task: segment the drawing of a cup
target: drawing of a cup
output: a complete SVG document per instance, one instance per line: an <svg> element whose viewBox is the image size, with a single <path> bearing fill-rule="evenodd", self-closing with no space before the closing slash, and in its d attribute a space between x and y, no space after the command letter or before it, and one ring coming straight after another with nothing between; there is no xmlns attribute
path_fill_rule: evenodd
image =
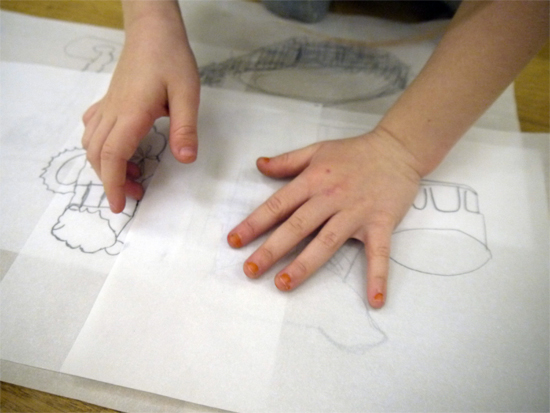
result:
<svg viewBox="0 0 550 413"><path fill-rule="evenodd" d="M404 267L423 273L438 275L459 275L475 271L485 265L491 259L491 253L487 245L487 240L484 216L480 213L478 195L471 187L465 185L424 180L421 184L420 189L411 209L393 233L391 259Z"/></svg>

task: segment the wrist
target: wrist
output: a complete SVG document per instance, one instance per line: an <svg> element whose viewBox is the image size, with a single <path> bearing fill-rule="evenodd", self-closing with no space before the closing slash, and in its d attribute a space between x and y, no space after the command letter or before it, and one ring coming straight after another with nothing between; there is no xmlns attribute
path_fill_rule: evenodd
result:
<svg viewBox="0 0 550 413"><path fill-rule="evenodd" d="M407 164L417 173L420 178L424 177L434 170L444 159L448 151L434 142L429 142L428 139L414 139L414 137L398 133L398 129L393 128L382 120L375 128L372 133L382 138L387 142L392 142L396 150Z"/></svg>

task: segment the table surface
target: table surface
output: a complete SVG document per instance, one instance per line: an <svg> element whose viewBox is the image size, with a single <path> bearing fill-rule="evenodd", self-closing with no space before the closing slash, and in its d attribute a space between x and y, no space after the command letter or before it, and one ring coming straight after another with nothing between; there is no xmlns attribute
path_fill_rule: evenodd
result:
<svg viewBox="0 0 550 413"><path fill-rule="evenodd" d="M550 111L549 106L549 80L550 76L549 61L549 44L547 44L520 74L515 81L515 92L520 123L522 132L549 132ZM69 21L115 28L123 28L123 19L120 1L73 1L57 0L35 1L5 0L0 3L1 9ZM1 382L0 412L113 412L115 411L87 403ZM363 14L388 17L401 20L416 21L427 18L426 12L411 6L412 2L399 6L393 1L390 8L380 2L336 1L331 6L333 12L351 14Z"/></svg>

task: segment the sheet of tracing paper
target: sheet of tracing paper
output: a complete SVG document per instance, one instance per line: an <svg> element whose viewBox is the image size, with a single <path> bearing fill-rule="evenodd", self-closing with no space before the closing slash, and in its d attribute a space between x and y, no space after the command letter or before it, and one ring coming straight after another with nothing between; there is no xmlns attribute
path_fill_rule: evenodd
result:
<svg viewBox="0 0 550 413"><path fill-rule="evenodd" d="M443 165L425 180L414 207L394 233L389 301L383 311L372 311L364 304L364 263L361 244L350 242L312 279L290 295L275 290L272 272L253 282L242 275L242 262L265 237L238 252L225 245L225 233L282 184L263 177L254 169L254 160L321 140L348 136L372 126L375 119L306 103L203 87L200 121L201 157L193 166L178 165L168 153L158 166L116 260L105 251L91 251L105 239L93 233L105 229L85 220L86 239L71 240L67 227L81 221L62 217L78 199L79 212L112 220L97 204L94 209L76 188L73 192L46 191L44 169L36 170L34 187L18 197L8 197L19 209L11 212L7 201L1 205L14 221L30 208L18 199L49 196L43 214L28 215L34 222L2 283L2 355L3 359L200 404L236 411L275 411L445 409L543 408L548 399L548 216L542 152L531 148L533 139L519 134L473 129L451 153ZM72 101L69 108L62 104L82 81L104 86L109 77L30 65L2 63L3 95L3 112L2 154L20 154L20 164L42 152L36 145L60 129L48 132L47 126L19 135L15 126L24 124L24 114L50 105L64 113L79 105ZM72 155L72 164L62 177L59 167L55 183L78 186L86 176ZM79 125L57 152L64 154L78 142ZM17 184L24 185L24 178L8 186L3 178L3 193L18 193ZM162 141L167 125L159 124L151 140ZM56 89L40 88L38 82L56 78ZM12 98L16 90L29 100ZM16 233L3 221L4 233ZM62 221L61 235L53 229ZM84 242L98 239L90 248Z"/></svg>
<svg viewBox="0 0 550 413"><path fill-rule="evenodd" d="M232 410L277 410L302 409L390 410L413 406L432 408L457 405L457 394L470 394L467 408L513 408L526 400L537 409L548 404L548 303L547 288L548 216L543 172L537 142L542 139L478 129L471 132L432 178L423 185L417 204L428 206L405 220L395 239L391 286L392 302L387 313L369 311L362 301L364 265L359 244L347 244L308 286L287 297L275 291L270 274L255 284L243 278L239 270L250 249L240 252L227 249L222 239L227 231L281 184L263 179L253 168L255 156L275 154L319 140L354 135L375 124L378 117L340 111L337 105L308 103L221 90L238 87L230 82L203 89L201 123L201 161L190 167L176 166L168 153L152 178L164 148L168 122L161 120L148 136L140 158L151 184L140 209L131 204L121 217L109 216L98 192L96 203L90 203L99 186L82 161L80 114L106 91L110 75L89 73L93 67L108 72L102 52L95 57L58 59L57 64L74 70L2 63L2 194L2 275L2 375L18 382L126 410L201 410L205 408L176 399ZM43 20L2 12L2 59L6 59L5 42L25 24L43 25L42 37L59 39L34 54L36 61L66 49L70 36L121 36L121 32ZM455 260L423 256L422 245L438 244L431 234L440 229L467 235L456 246ZM492 120L515 113L514 101L504 97ZM456 209L455 195L474 218L440 212ZM452 272L464 259L472 259L477 268L460 268L460 277ZM115 372L98 361L120 359ZM30 34L19 41L40 44L37 35ZM160 282L153 289L144 268ZM144 266L132 254L149 259ZM227 124L240 125L227 135ZM205 46L206 55L220 46ZM390 95L366 100L383 102ZM419 367L421 363L434 363L435 368ZM76 208L88 213L70 216ZM436 217L454 215L450 222ZM11 60L18 60L14 51L7 54ZM250 150L234 152L245 144ZM255 44L238 56L258 48ZM401 384L409 392L395 391ZM186 257L176 264L174 256ZM494 182L506 182L502 189Z"/></svg>

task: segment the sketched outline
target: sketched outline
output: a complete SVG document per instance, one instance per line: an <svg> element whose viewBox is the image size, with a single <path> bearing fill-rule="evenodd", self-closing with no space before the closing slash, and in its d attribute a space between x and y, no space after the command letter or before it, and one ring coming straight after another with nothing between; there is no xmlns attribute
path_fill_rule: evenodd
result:
<svg viewBox="0 0 550 413"><path fill-rule="evenodd" d="M42 170L40 177L47 190L56 194L73 194L67 205L60 214L56 222L50 230L51 235L71 249L80 251L87 254L94 254L103 250L109 255L118 255L120 251L116 250L115 246L122 247L123 243L119 238L134 216L139 205L139 201L128 200L126 208L119 214L113 214L110 210L108 205L104 205L106 198L102 183L95 174L86 158L86 151L81 147L74 147L63 150L51 157L47 164ZM81 243L75 245L72 240L61 238L56 232L64 229L65 225L62 221L67 213L77 213L95 215L104 222L113 235L114 240L112 244L86 250ZM130 160L138 165L143 175L138 181L143 184L153 176L154 172L146 171L146 161L152 161L157 166L168 144L168 139L165 133L159 131L158 125L153 125L150 132L141 142L134 155ZM68 180L60 177L61 171L66 171L72 175ZM115 228L109 216L122 224ZM90 193L95 189L97 193L89 199ZM150 143L148 138L155 139L155 145ZM83 173L85 180L78 182ZM70 165L74 162L80 162L81 164Z"/></svg>
<svg viewBox="0 0 550 413"><path fill-rule="evenodd" d="M103 38L94 36L82 36L68 42L65 46L63 51L69 57L83 60L87 62L82 68L81 71L87 71L100 73L105 72L105 68L109 65L117 61L116 54L120 54L123 45L118 42ZM80 48L79 43L84 43L90 41L91 39L91 47L87 48L86 53L92 52L96 56L85 56L79 53L76 53L71 50L71 46L78 45L75 47ZM93 65L99 63L98 69L90 69ZM106 49L101 50L102 47L106 47ZM104 61L100 62L103 57ZM92 43L97 41L97 44Z"/></svg>
<svg viewBox="0 0 550 413"><path fill-rule="evenodd" d="M411 69L391 53L355 44L349 44L330 40L314 41L304 37L294 37L285 41L262 47L244 55L228 59L222 62L209 64L198 68L202 85L218 87L224 82L225 78L231 76L255 90L269 94L297 98L301 97L265 90L252 80L244 81L241 75L248 73L267 73L283 69L329 69L338 70L344 73L356 73L363 72L379 76L387 82L383 87L367 92L360 96L322 101L305 97L300 98L329 106L361 101L366 101L393 94L404 90L408 83Z"/></svg>
<svg viewBox="0 0 550 413"><path fill-rule="evenodd" d="M481 225L482 240L460 228L428 227L397 229L393 232L393 235L413 231L419 231L423 230L437 232L437 231L454 232L461 234L474 240L483 247L486 254L486 259L470 269L464 271L451 273L436 273L422 270L400 262L390 253L390 260L410 270L425 274L439 276L455 276L467 274L477 271L488 263L492 258L492 254L487 241L488 237L486 223L483 215L479 207L479 195L475 189L465 184L424 179L420 181L419 192L424 192L424 203L420 206L415 203L412 204L412 209L418 211L427 210L431 207L439 213L451 215L463 212L475 215L479 217L477 225ZM436 186L451 188L456 188L457 200L457 205L456 209L444 209L438 206L433 189ZM475 208L469 207L468 194L474 194L476 201Z"/></svg>

